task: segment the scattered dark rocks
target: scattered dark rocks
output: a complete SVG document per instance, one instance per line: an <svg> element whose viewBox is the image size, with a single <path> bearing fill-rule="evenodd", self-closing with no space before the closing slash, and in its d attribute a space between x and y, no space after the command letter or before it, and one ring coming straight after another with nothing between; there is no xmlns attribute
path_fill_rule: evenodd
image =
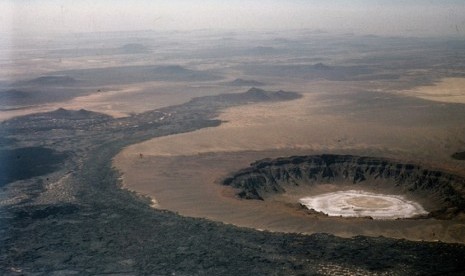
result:
<svg viewBox="0 0 465 276"><path fill-rule="evenodd" d="M58 205L42 206L36 206L27 210L18 210L15 215L15 218L20 220L28 218L31 219L59 218L65 215L69 215L75 213L79 210L78 206L70 204L56 204Z"/></svg>

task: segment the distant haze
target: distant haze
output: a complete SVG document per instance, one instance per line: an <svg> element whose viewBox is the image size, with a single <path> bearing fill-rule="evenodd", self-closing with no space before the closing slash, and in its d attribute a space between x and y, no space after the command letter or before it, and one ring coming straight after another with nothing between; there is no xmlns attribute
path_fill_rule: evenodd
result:
<svg viewBox="0 0 465 276"><path fill-rule="evenodd" d="M2 0L0 4L0 32L17 35L51 33L123 31L140 30L179 30L202 29L296 29L302 28L369 34L413 36L465 36L465 2L461 0L407 0L403 1L397 0L330 0L326 1L306 0L269 0L257 1L235 0L172 0L168 1L154 0L127 1L119 0L83 0L79 1L65 0L26 0L22 1Z"/></svg>

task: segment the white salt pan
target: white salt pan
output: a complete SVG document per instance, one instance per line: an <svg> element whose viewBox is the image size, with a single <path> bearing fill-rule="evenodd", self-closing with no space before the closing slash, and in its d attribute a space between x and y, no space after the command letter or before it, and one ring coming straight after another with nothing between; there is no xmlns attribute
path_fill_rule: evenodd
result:
<svg viewBox="0 0 465 276"><path fill-rule="evenodd" d="M298 201L309 209L313 209L319 212L322 212L330 216L355 217L371 217L374 219L387 219L408 218L417 215L428 214L421 205L413 201L409 201L402 196L378 194L363 191L351 190L346 191L341 191L323 194L315 196L302 198Z"/></svg>

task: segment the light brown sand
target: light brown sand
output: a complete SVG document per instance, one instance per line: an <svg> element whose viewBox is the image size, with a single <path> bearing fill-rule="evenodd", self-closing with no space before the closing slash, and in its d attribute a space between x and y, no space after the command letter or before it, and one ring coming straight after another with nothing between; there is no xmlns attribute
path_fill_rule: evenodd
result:
<svg viewBox="0 0 465 276"><path fill-rule="evenodd" d="M408 95L418 97L424 99L441 102L452 103L461 103L465 104L465 78L445 78L438 83L432 86L427 86L417 87L414 89L406 91Z"/></svg>
<svg viewBox="0 0 465 276"><path fill-rule="evenodd" d="M84 109L102 113L115 117L125 117L133 113L139 113L164 107L185 103L194 97L229 92L244 92L239 88L235 89L219 88L209 83L200 83L196 84L164 82L145 82L143 83L103 87L98 87L102 92L96 92L97 88L89 88L93 94L77 97L67 101L28 106L20 109L0 111L0 122L15 117L41 112L47 112L62 108L74 110Z"/></svg>
<svg viewBox="0 0 465 276"><path fill-rule="evenodd" d="M157 138L128 147L122 152L144 153L144 155L163 156L196 155L200 153L242 151L250 150L257 151L272 149L310 150L324 152L346 150L353 150L362 151L369 156L373 150L385 157L396 158L400 156L412 160L423 160L428 163L435 159L439 165L450 159L450 152L444 151L444 147L453 147L445 142L453 143L450 139L451 134L449 129L432 126L419 126L385 125L375 122L361 120L357 121L345 117L345 115L327 113L321 115L320 110L325 107L318 100L319 93L304 94L302 99L286 102L247 105L227 109L219 117L224 123L217 127L202 129L191 132ZM461 167L459 163L450 166ZM338 107L328 106L328 110Z"/></svg>

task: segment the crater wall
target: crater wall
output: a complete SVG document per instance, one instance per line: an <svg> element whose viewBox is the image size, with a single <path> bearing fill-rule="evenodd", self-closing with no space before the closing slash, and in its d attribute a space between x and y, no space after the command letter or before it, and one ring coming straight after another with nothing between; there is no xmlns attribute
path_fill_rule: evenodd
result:
<svg viewBox="0 0 465 276"><path fill-rule="evenodd" d="M465 178L437 170L427 169L415 164L397 162L381 158L346 155L313 155L311 156L297 156L274 159L266 159L255 162L249 167L239 171L224 179L223 184L237 189L237 196L244 199L266 200L266 198L274 194L284 193L297 187L307 185L334 184L346 187L352 185L362 186L368 189L375 188L413 197L421 203L427 203L430 207L429 216L442 219L448 219L464 213L465 207Z"/></svg>

